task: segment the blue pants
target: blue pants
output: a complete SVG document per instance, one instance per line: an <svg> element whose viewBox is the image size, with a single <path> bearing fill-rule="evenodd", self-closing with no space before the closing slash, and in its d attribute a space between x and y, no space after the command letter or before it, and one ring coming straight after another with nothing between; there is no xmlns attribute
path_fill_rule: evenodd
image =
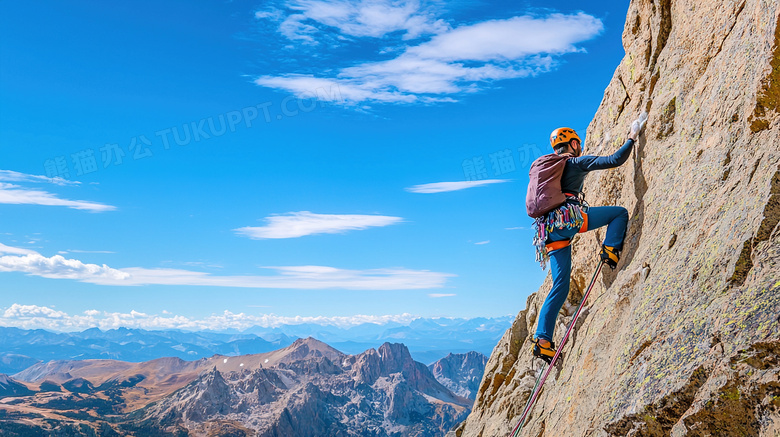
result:
<svg viewBox="0 0 780 437"><path fill-rule="evenodd" d="M540 310L535 337L552 341L557 316L568 295L570 287L571 257L571 246L549 252L552 277L553 283L552 288ZM614 247L618 250L622 248L628 221L628 212L624 207L612 206L605 206L601 207L591 207L588 211L588 231L608 225L603 245ZM570 239L581 230L577 228L565 229L554 229L548 236L547 243Z"/></svg>

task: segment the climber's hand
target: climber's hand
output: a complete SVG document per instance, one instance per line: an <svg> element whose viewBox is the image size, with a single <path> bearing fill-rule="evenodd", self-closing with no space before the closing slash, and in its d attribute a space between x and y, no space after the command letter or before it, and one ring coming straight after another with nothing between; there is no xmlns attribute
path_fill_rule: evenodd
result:
<svg viewBox="0 0 780 437"><path fill-rule="evenodd" d="M642 112L639 116L631 125L630 132L628 138L633 139L635 142L643 130L647 120L648 116L647 112Z"/></svg>

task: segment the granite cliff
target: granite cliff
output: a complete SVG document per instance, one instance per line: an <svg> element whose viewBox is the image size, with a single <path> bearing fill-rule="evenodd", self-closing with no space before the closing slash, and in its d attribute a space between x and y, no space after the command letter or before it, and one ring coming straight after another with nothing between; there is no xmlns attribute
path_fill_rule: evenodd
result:
<svg viewBox="0 0 780 437"><path fill-rule="evenodd" d="M636 145L630 162L617 169L592 174L586 181L587 200L593 205L624 205L631 215L622 260L614 272L607 271L599 278L559 364L550 376L522 434L526 436L780 436L780 201L780 2L761 0L633 0L630 5L623 35L625 54L585 135L586 154L611 154L625 140L630 122L642 111L650 113L647 129ZM537 293L533 294L492 353L471 414L452 434L464 436L506 436L519 418L541 365L530 356L530 341L539 308L551 286L549 275ZM555 341L559 341L597 263L597 251L604 234L602 230L581 234L574 241L572 283L569 299L560 316Z"/></svg>

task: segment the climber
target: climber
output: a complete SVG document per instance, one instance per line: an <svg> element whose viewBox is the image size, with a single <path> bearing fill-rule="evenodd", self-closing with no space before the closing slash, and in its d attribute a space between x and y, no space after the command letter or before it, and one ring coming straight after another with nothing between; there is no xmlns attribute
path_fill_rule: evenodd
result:
<svg viewBox="0 0 780 437"><path fill-rule="evenodd" d="M571 265L571 238L576 234L608 226L600 254L601 261L614 270L619 260L628 221L628 211L622 206L589 207L582 199L583 182L588 172L613 168L622 165L629 157L632 149L647 120L647 114L643 112L638 119L632 123L628 137L623 146L610 156L582 155L581 140L574 130L567 128L558 128L552 132L550 140L556 155L565 159L560 180L560 187L565 196L564 204L535 220L536 235L534 241L537 248L537 260L544 264L549 258L551 269L553 285L539 312L537 328L533 341L533 355L550 363L555 353L555 346L552 340L557 316L569 293Z"/></svg>

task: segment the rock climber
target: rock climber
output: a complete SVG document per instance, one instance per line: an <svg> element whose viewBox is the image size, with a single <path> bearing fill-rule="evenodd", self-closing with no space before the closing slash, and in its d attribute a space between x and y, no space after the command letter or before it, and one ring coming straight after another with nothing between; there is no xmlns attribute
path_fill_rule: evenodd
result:
<svg viewBox="0 0 780 437"><path fill-rule="evenodd" d="M566 203L537 220L535 243L542 252L537 254L543 266L549 256L553 285L541 308L533 341L533 355L550 363L556 352L553 337L557 316L569 293L571 266L571 238L576 234L608 226L600 254L601 261L608 265L614 270L620 258L629 216L626 208L619 206L609 206L589 207L582 199L584 179L589 172L618 167L627 161L632 149L646 122L647 116L644 112L631 126L627 141L611 156L582 155L581 139L573 129L563 127L554 130L549 139L556 155L570 155L565 164L561 178L561 188L566 197Z"/></svg>

